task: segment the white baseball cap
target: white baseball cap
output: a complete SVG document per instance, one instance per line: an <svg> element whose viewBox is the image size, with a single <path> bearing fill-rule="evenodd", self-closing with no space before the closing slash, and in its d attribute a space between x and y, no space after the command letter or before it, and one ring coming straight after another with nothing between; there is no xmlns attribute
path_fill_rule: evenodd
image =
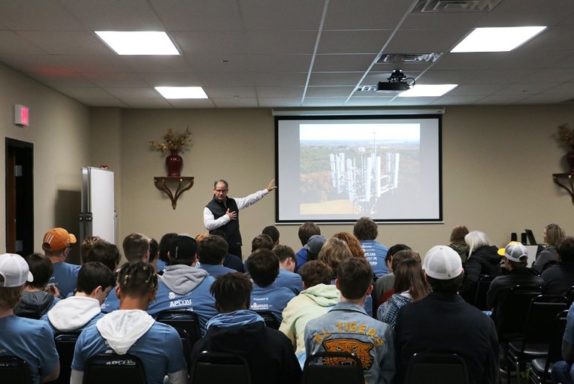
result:
<svg viewBox="0 0 574 384"><path fill-rule="evenodd" d="M458 253L448 246L444 245L438 245L431 248L425 255L423 261L423 269L429 277L439 280L449 280L458 277L463 271L461 259Z"/></svg>
<svg viewBox="0 0 574 384"><path fill-rule="evenodd" d="M3 279L3 282L0 282L0 287L19 287L23 285L27 282L33 282L33 277L29 270L29 267L24 258L17 254L6 253L0 255L0 275Z"/></svg>

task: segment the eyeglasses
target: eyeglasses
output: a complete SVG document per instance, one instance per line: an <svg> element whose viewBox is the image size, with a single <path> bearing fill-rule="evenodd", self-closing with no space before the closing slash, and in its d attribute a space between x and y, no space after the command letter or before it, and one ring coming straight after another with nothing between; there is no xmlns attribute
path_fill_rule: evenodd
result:
<svg viewBox="0 0 574 384"><path fill-rule="evenodd" d="M222 192L226 192L229 190L227 189L216 189L215 192L224 193Z"/></svg>

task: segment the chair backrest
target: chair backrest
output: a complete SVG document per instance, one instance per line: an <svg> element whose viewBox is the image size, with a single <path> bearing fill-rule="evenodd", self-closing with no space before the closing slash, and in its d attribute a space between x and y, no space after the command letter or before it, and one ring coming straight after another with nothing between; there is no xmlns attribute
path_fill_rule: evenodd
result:
<svg viewBox="0 0 574 384"><path fill-rule="evenodd" d="M549 344L555 330L557 315L568 308L568 300L565 296L549 295L538 295L532 299L525 322L524 329L523 350L527 343Z"/></svg>
<svg viewBox="0 0 574 384"><path fill-rule="evenodd" d="M549 344L548 357L547 355L546 363L545 372L547 372L551 364L557 361L562 360L562 343L563 337L565 330L568 310L564 310L556 315L552 329L552 333Z"/></svg>
<svg viewBox="0 0 574 384"><path fill-rule="evenodd" d="M542 290L540 286L531 286L517 285L503 293L502 297L498 301L492 316L495 322L500 342L505 342L516 337L521 337L524 333L524 328L525 322L530 305L533 298L542 294Z"/></svg>
<svg viewBox="0 0 574 384"><path fill-rule="evenodd" d="M146 384L146 377L143 365L139 358L133 355L101 354L92 357L86 362L83 379L83 384Z"/></svg>
<svg viewBox="0 0 574 384"><path fill-rule="evenodd" d="M267 327L278 330L280 326L280 323L276 316L270 311L256 311L264 320Z"/></svg>
<svg viewBox="0 0 574 384"><path fill-rule="evenodd" d="M356 356L352 354L344 352L319 352L309 356L306 359L303 371L303 384L320 383L339 384L364 384L364 374L362 365L360 359Z"/></svg>
<svg viewBox="0 0 574 384"><path fill-rule="evenodd" d="M158 313L156 316L157 321L170 325L177 330L182 340L184 354L188 368L192 365L190 359L193 346L201 337L201 334L198 315L195 312L183 310L166 310Z"/></svg>
<svg viewBox="0 0 574 384"><path fill-rule="evenodd" d="M32 384L32 376L30 368L27 362L20 358L13 356L0 356L0 383L21 384Z"/></svg>
<svg viewBox="0 0 574 384"><path fill-rule="evenodd" d="M467 367L464 359L455 353L441 352L421 352L413 355L409 361L407 368L405 380L404 384L434 384L438 383L445 384L466 384L470 382Z"/></svg>
<svg viewBox="0 0 574 384"><path fill-rule="evenodd" d="M248 362L242 357L238 355L222 353L216 353L204 352L199 355L192 368L191 382L195 384L251 384L251 375Z"/></svg>
<svg viewBox="0 0 574 384"><path fill-rule="evenodd" d="M50 384L68 384L70 381L71 369L71 365L73 358L75 345L78 337L79 337L79 332L75 332L71 333L60 333L55 335L55 342L57 351L59 356L60 366L60 374L57 380L56 380Z"/></svg>
<svg viewBox="0 0 574 384"><path fill-rule="evenodd" d="M569 304L572 304L574 301L574 286L572 286L565 292L565 296L567 297Z"/></svg>
<svg viewBox="0 0 574 384"><path fill-rule="evenodd" d="M487 293L491 283L495 276L487 275L481 275L478 280L473 304L480 310L485 310L489 309L486 304Z"/></svg>

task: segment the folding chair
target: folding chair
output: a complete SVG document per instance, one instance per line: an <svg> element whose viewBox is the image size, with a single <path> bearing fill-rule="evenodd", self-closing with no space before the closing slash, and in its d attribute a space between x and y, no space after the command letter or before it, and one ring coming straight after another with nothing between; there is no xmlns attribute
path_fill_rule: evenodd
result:
<svg viewBox="0 0 574 384"><path fill-rule="evenodd" d="M244 358L238 355L222 353L216 353L204 352L199 355L193 366L191 376L191 383L196 384L251 384L251 375L248 363Z"/></svg>
<svg viewBox="0 0 574 384"><path fill-rule="evenodd" d="M31 372L30 367L27 362L20 358L15 356L0 356L0 383L21 384L32 384L32 376Z"/></svg>
<svg viewBox="0 0 574 384"><path fill-rule="evenodd" d="M307 357L304 366L302 384L309 384L324 383L335 384L364 384L364 374L362 365L360 359L356 356L352 354L344 352L319 352Z"/></svg>
<svg viewBox="0 0 574 384"><path fill-rule="evenodd" d="M455 353L439 352L421 352L413 355L409 361L406 373L405 384L434 384L438 383L445 384L466 384L470 383L467 367L464 359Z"/></svg>
<svg viewBox="0 0 574 384"><path fill-rule="evenodd" d="M564 310L556 316L556 318L552 327L552 333L548 349L548 353L547 357L537 358L533 359L530 363L529 378L530 383L535 384L541 384L547 382L549 378L552 369L552 365L556 362L562 359L561 346L562 348L562 341L566 325L566 321L568 310Z"/></svg>
<svg viewBox="0 0 574 384"><path fill-rule="evenodd" d="M110 354L100 354L92 357L86 362L83 379L83 384L146 384L146 377L143 365L138 357L128 354L124 355Z"/></svg>
<svg viewBox="0 0 574 384"><path fill-rule="evenodd" d="M270 311L256 311L264 320L267 327L278 330L280 326L280 323L276 316Z"/></svg>
<svg viewBox="0 0 574 384"><path fill-rule="evenodd" d="M185 359L189 370L191 366L191 352L194 344L201 338L201 334L198 316L196 312L181 310L166 310L159 312L156 316L156 320L159 322L170 325L176 329L181 337Z"/></svg>

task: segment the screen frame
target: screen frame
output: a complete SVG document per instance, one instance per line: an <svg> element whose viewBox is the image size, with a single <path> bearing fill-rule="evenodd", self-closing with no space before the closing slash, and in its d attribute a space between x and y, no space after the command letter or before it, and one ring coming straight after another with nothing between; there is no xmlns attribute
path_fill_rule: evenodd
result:
<svg viewBox="0 0 574 384"><path fill-rule="evenodd" d="M371 218L378 223L443 223L443 205L442 148L442 114L416 114L362 115L305 115L302 111L302 115L282 115L278 114L274 116L275 134L275 178L278 188L275 195L275 224L301 224L309 221L322 224L347 224L356 222L357 219L314 219L304 220L282 219L279 216L280 212L279 205L281 189L279 175L279 120L286 120L373 120L377 119L382 120L413 119L436 119L438 124L437 130L438 154L438 218L432 218L385 219L375 218Z"/></svg>

